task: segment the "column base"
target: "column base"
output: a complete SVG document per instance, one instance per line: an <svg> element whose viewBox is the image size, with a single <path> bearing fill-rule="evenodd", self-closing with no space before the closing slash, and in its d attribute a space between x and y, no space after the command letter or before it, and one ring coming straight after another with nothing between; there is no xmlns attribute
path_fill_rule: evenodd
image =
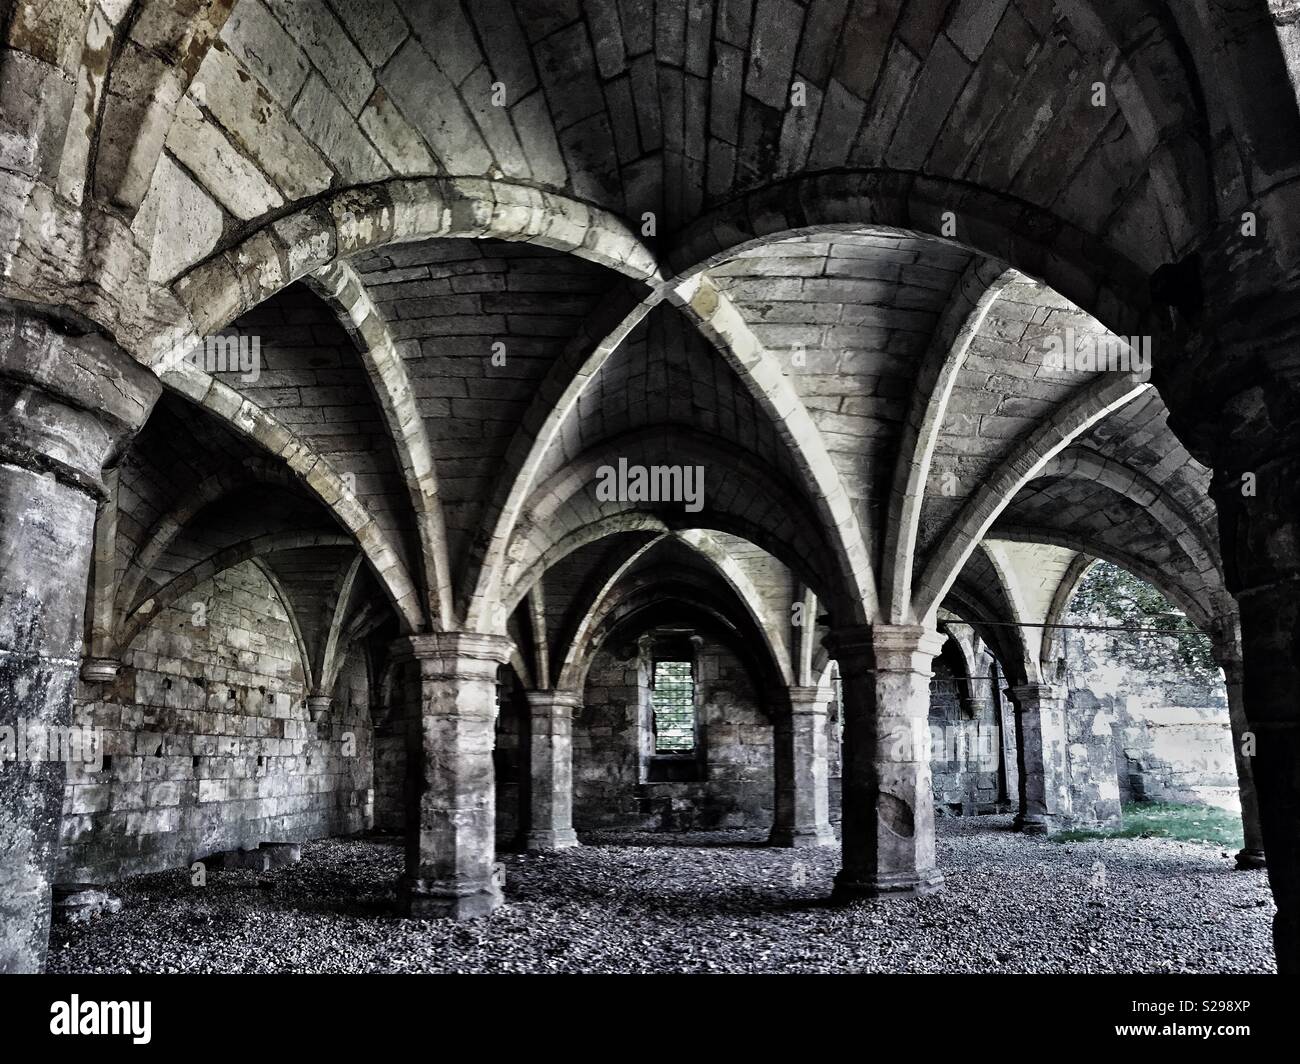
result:
<svg viewBox="0 0 1300 1064"><path fill-rule="evenodd" d="M1235 869L1240 870L1262 869L1266 867L1266 857L1263 850L1243 848L1235 856Z"/></svg>
<svg viewBox="0 0 1300 1064"><path fill-rule="evenodd" d="M535 831L529 832L524 841L524 849L531 852L558 850L576 847L580 845L576 832L572 829L564 829L555 831Z"/></svg>
<svg viewBox="0 0 1300 1064"><path fill-rule="evenodd" d="M832 895L832 901L844 902L862 898L881 897L916 897L932 895L944 890L944 876L937 868L927 872L915 873L895 873L878 875L866 880L846 880L842 872L836 878Z"/></svg>
<svg viewBox="0 0 1300 1064"><path fill-rule="evenodd" d="M399 888L398 901L399 911L409 917L419 919L438 919L469 920L486 915L500 906L504 900L501 890L493 880L476 886L469 885L456 889L434 887L423 883L403 880Z"/></svg>
<svg viewBox="0 0 1300 1064"><path fill-rule="evenodd" d="M1026 835L1045 836L1053 834L1060 827L1055 818L1049 815L1035 814L1023 818L1017 817L1013 822L1013 828Z"/></svg>
<svg viewBox="0 0 1300 1064"><path fill-rule="evenodd" d="M827 828L810 830L773 829L768 840L768 846L780 848L817 848L834 846L839 843L832 829Z"/></svg>

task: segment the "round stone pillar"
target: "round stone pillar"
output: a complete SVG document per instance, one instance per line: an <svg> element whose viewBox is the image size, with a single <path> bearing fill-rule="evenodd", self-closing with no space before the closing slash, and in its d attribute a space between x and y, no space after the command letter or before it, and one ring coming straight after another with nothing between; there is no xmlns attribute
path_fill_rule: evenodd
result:
<svg viewBox="0 0 1300 1064"><path fill-rule="evenodd" d="M410 916L464 919L486 914L502 903L502 892L495 878L495 781L492 755L495 742L498 668L507 661L513 644L504 636L448 632L407 637L394 643L394 657L403 668L408 723L408 779L410 783L407 832L406 872L399 891L402 909Z"/></svg>
<svg viewBox="0 0 1300 1064"><path fill-rule="evenodd" d="M574 712L581 706L581 692L567 690L527 691L529 711L529 822L524 844L529 851L555 850L577 846L579 842L572 825L573 778L572 763L572 729Z"/></svg>
<svg viewBox="0 0 1300 1064"><path fill-rule="evenodd" d="M776 792L774 825L769 841L774 847L806 848L835 845L836 839L829 817L827 721L830 695L816 687L789 687L789 713L778 717L774 727Z"/></svg>
<svg viewBox="0 0 1300 1064"><path fill-rule="evenodd" d="M935 837L930 764L929 693L932 660L942 647L943 637L926 626L873 626L835 630L826 645L839 664L843 693L844 737L843 754L842 867L836 879L836 897L901 893L926 894L942 889L943 877L935 865Z"/></svg>
<svg viewBox="0 0 1300 1064"><path fill-rule="evenodd" d="M96 506L105 494L101 474L145 421L162 388L155 377L105 338L22 306L0 302L0 734L12 736L21 728L30 734L69 726L82 645ZM28 751L15 751L19 757L0 771L0 972L40 971L47 951L53 873L65 779L63 762L27 758Z"/></svg>

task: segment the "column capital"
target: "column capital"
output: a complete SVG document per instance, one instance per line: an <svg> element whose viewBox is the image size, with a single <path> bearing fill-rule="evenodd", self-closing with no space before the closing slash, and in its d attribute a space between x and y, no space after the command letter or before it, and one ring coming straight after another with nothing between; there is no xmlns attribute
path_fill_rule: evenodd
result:
<svg viewBox="0 0 1300 1064"><path fill-rule="evenodd" d="M394 661L415 660L420 663L421 675L423 679L449 679L461 676L495 678L497 667L508 662L514 648L512 640L507 636L462 632L437 632L406 636L396 640L390 645Z"/></svg>
<svg viewBox="0 0 1300 1064"><path fill-rule="evenodd" d="M792 712L800 714L826 713L831 694L816 686L789 686L787 690Z"/></svg>
<svg viewBox="0 0 1300 1064"><path fill-rule="evenodd" d="M101 476L103 466L143 426L163 388L158 378L105 336L80 323L25 305L0 299L0 456L7 462L40 473L49 473L84 493L103 499L105 491Z"/></svg>
<svg viewBox="0 0 1300 1064"><path fill-rule="evenodd" d="M1036 703L1062 700L1065 695L1065 688L1061 685L1039 682L1031 682L1005 688L1005 692L1019 703Z"/></svg>
<svg viewBox="0 0 1300 1064"><path fill-rule="evenodd" d="M312 723L319 722L332 707L332 695L308 695L306 703Z"/></svg>
<svg viewBox="0 0 1300 1064"><path fill-rule="evenodd" d="M1224 672L1229 681L1242 679L1243 665L1243 655L1239 623L1234 617L1230 626L1217 619L1215 627L1219 634L1212 640L1211 653L1214 660Z"/></svg>
<svg viewBox="0 0 1300 1064"><path fill-rule="evenodd" d="M583 703L582 692L571 689L551 689L547 690L530 690L525 693L530 711L535 715L546 715L558 708L572 711L581 707Z"/></svg>
<svg viewBox="0 0 1300 1064"><path fill-rule="evenodd" d="M933 628L921 625L890 625L879 624L850 626L835 629L824 639L824 644L835 660L845 663L850 659L869 657L872 664L867 667L882 671L928 671L928 663L942 648L946 636Z"/></svg>
<svg viewBox="0 0 1300 1064"><path fill-rule="evenodd" d="M876 625L873 630L873 636L878 669L919 671L929 673L929 664L942 648L948 636L930 627L918 625Z"/></svg>
<svg viewBox="0 0 1300 1064"><path fill-rule="evenodd" d="M823 644L833 659L846 667L850 662L873 661L872 628L868 625L856 625L835 628L824 637Z"/></svg>

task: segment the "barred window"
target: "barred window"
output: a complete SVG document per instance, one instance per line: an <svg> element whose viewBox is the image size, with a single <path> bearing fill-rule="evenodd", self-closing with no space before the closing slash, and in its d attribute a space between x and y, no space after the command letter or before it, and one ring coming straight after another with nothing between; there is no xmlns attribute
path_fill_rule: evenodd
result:
<svg viewBox="0 0 1300 1064"><path fill-rule="evenodd" d="M692 667L690 661L655 661L652 698L655 732L655 754L690 754L695 750L695 706Z"/></svg>

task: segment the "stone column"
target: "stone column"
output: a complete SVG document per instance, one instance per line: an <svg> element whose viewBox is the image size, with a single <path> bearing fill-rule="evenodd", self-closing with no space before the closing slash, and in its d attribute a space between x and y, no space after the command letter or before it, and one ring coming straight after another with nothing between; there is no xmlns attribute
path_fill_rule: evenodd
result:
<svg viewBox="0 0 1300 1064"><path fill-rule="evenodd" d="M1215 646L1215 656L1225 675L1225 683L1239 791L1244 840L1244 846L1236 856L1237 869L1263 868L1266 864L1258 801L1253 774L1252 757L1247 753L1249 728L1244 700L1244 669L1238 646Z"/></svg>
<svg viewBox="0 0 1300 1064"><path fill-rule="evenodd" d="M1023 814L1023 790L1021 786L1021 762L1019 744L1018 722L1014 703L999 692L991 682L995 714L998 721L1001 746L1000 759L1005 792L1003 796L1010 806L1014 806L1019 814Z"/></svg>
<svg viewBox="0 0 1300 1064"><path fill-rule="evenodd" d="M933 802L930 767L929 696L930 664L944 641L933 629L917 626L877 626L837 630L826 643L839 664L843 690L844 736L843 758L842 867L836 879L836 897L900 893L927 894L942 888L943 878L935 865Z"/></svg>
<svg viewBox="0 0 1300 1064"><path fill-rule="evenodd" d="M508 658L512 642L503 636L448 632L412 636L398 641L393 650L405 668L410 774L408 793L406 871L400 890L401 907L409 916L466 919L485 914L502 903L501 891L494 879L495 847L495 784L492 754L494 748L498 669Z"/></svg>
<svg viewBox="0 0 1300 1064"><path fill-rule="evenodd" d="M1007 689L1007 694L1015 701L1023 754L1022 803L1014 826L1028 834L1049 834L1068 823L1070 807L1066 761L1067 741L1064 714L1064 690L1054 684L1028 683Z"/></svg>
<svg viewBox="0 0 1300 1064"><path fill-rule="evenodd" d="M1170 413L1169 424L1192 455L1214 471L1211 489L1219 524L1220 551L1227 587L1237 602L1243 668L1241 694L1246 731L1255 753L1250 763L1270 884L1277 907L1273 936L1278 971L1300 974L1300 286L1296 280L1300 251L1295 242L1293 196L1268 194L1252 205L1263 223L1255 237L1246 237L1228 225L1199 249L1196 268L1204 305L1177 306L1168 315L1170 334L1156 354L1153 378Z"/></svg>
<svg viewBox="0 0 1300 1064"><path fill-rule="evenodd" d="M1274 939L1279 973L1300 973L1300 449L1260 458L1248 472L1254 475L1249 495L1243 491L1242 474L1216 475L1214 493L1230 589L1237 598L1241 628L1243 672L1239 689L1244 740L1249 739L1255 756L1244 758L1257 798L1260 833L1277 910L1274 922ZM1228 683L1230 700L1236 685Z"/></svg>
<svg viewBox="0 0 1300 1064"><path fill-rule="evenodd" d="M81 651L96 506L103 497L102 469L115 461L132 434L142 426L161 390L156 378L105 338L13 305L0 302L0 729L11 738L21 725L31 730L69 726ZM64 763L57 761L27 761L23 750L17 760L0 768L0 972L30 972L42 969L47 948L51 908L51 891L64 789Z"/></svg>
<svg viewBox="0 0 1300 1064"><path fill-rule="evenodd" d="M774 726L776 791L774 825L769 841L775 847L804 848L834 845L836 840L829 816L827 723L829 692L824 694L816 687L790 687L789 692L790 712L778 718Z"/></svg>
<svg viewBox="0 0 1300 1064"><path fill-rule="evenodd" d="M574 711L581 705L581 692L569 690L528 691L529 719L529 821L525 843L526 849L533 851L562 849L579 845L572 824L573 775L572 770L572 728Z"/></svg>

